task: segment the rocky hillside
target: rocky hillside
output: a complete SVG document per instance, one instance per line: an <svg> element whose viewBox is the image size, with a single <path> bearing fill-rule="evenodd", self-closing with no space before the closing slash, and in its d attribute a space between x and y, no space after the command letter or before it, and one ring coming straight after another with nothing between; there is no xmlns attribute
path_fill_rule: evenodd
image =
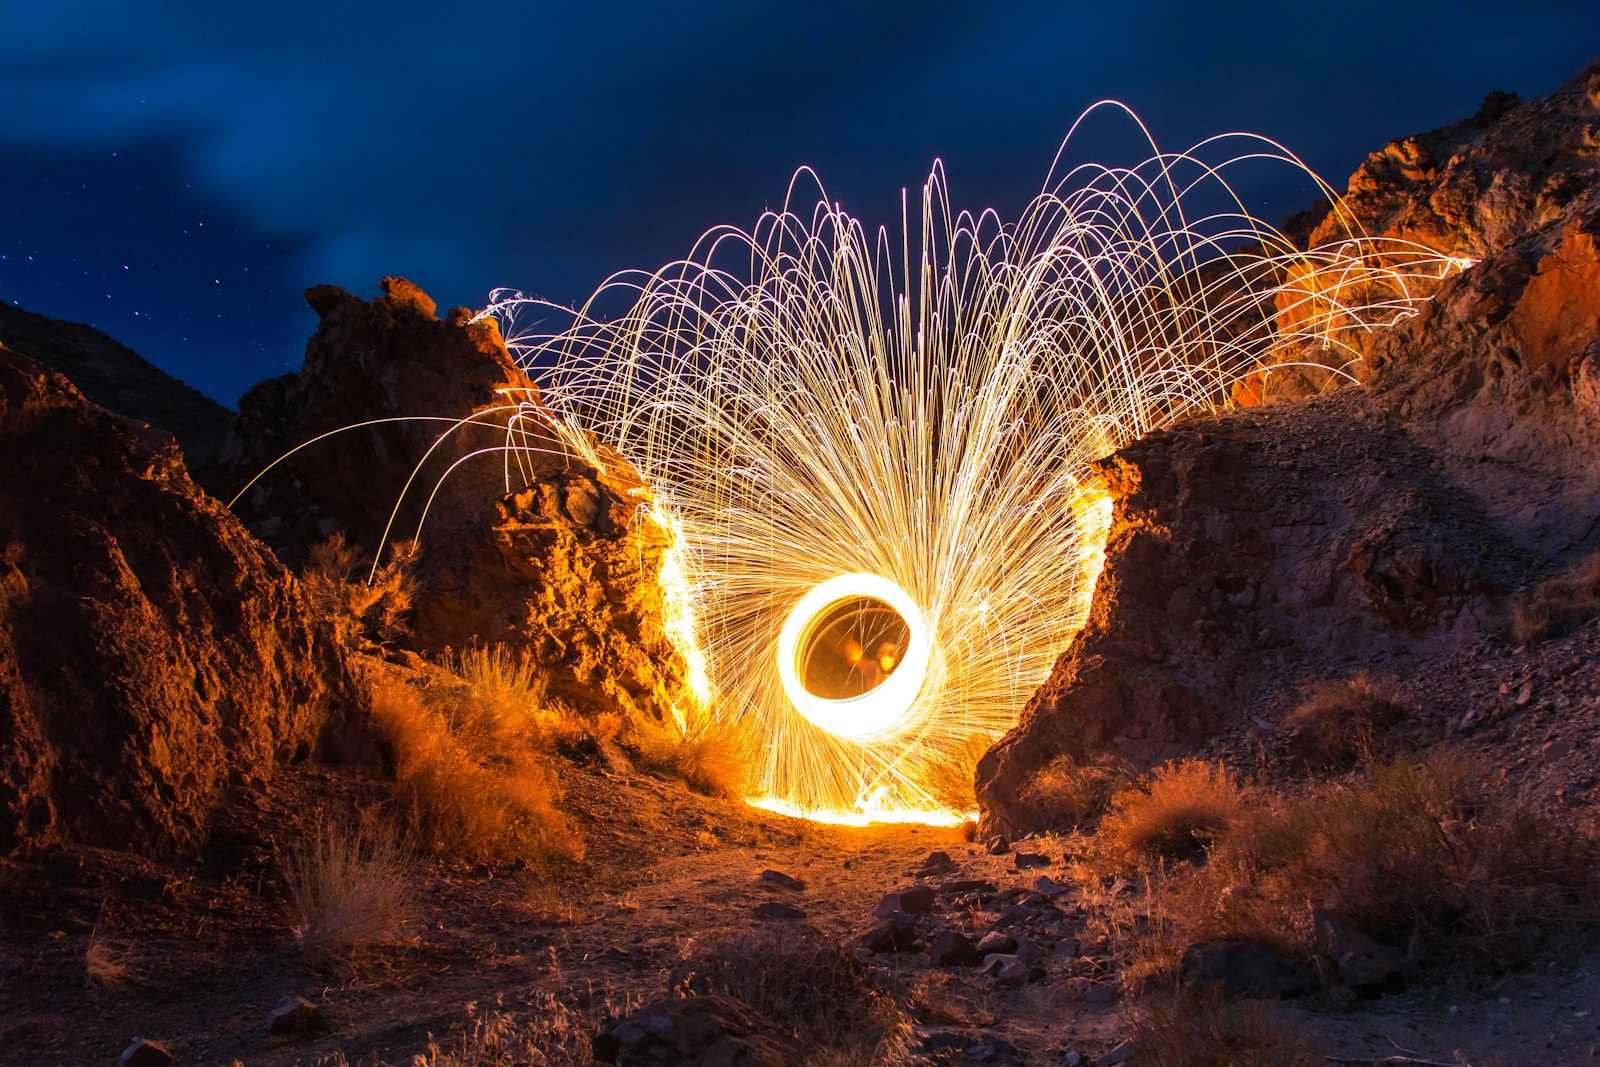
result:
<svg viewBox="0 0 1600 1067"><path fill-rule="evenodd" d="M224 508L192 483L172 437L94 405L59 373L4 346L0 348L0 603L0 850L71 841L158 853L194 845L204 837L211 811L229 784L270 777L278 764L317 755L351 759L376 757L364 735L365 697L325 621L318 618L284 566Z"/></svg>
<svg viewBox="0 0 1600 1067"><path fill-rule="evenodd" d="M1478 699L1462 674L1433 677L1429 667L1471 649L1505 648L1507 602L1521 588L1600 548L1600 71L1593 70L1546 98L1524 103L1496 93L1471 120L1397 142L1372 156L1350 180L1347 207L1365 230L1469 258L1471 266L1445 280L1417 314L1371 333L1362 374L1365 386L1196 420L1134 443L1100 465L1116 505L1106 564L1088 624L1024 711L1020 723L979 764L979 790L989 823L1000 828L1027 829L1031 813L1020 800L1033 776L1053 758L1117 754L1144 768L1244 731L1271 732L1310 684L1367 670L1415 682L1407 693L1419 719L1459 719ZM1536 714L1544 700L1591 700L1583 683L1568 692L1549 687L1528 711ZM1309 235L1313 244L1334 233L1329 218Z"/></svg>
<svg viewBox="0 0 1600 1067"><path fill-rule="evenodd" d="M420 536L412 563L418 582L411 638L422 652L497 643L528 649L550 674L551 693L586 711L662 716L685 698L686 663L665 630L659 573L671 539L646 513L647 492L627 461L585 439L576 450L555 432L536 388L509 355L492 319L474 323L464 307L440 319L433 299L405 279L385 278L382 296L366 302L334 286L315 287L306 296L322 319L298 374L263 382L245 395L226 446L204 478L225 500L250 485L234 506L250 527L286 559L298 564L316 544L338 533L371 557L396 541ZM266 470L292 448L328 435Z"/></svg>
<svg viewBox="0 0 1600 1067"><path fill-rule="evenodd" d="M190 466L198 466L210 460L222 442L232 415L228 409L156 367L127 347L88 325L51 319L0 302L0 344L47 365L67 376L90 400L110 410L162 428L178 439Z"/></svg>

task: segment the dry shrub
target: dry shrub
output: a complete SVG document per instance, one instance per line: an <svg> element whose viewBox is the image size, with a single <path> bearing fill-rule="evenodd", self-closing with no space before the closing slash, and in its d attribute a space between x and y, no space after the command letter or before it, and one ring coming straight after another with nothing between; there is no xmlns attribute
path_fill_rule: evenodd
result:
<svg viewBox="0 0 1600 1067"><path fill-rule="evenodd" d="M994 994L989 988L964 982L949 971L933 970L913 976L910 1002L920 1021L926 1023L976 1027L993 1026L997 1020L994 1010Z"/></svg>
<svg viewBox="0 0 1600 1067"><path fill-rule="evenodd" d="M1176 990L1149 998L1130 1024L1132 1046L1125 1062L1131 1067L1308 1067L1323 1060L1305 1036L1274 1017L1272 1005L1261 1000L1227 1004L1215 995L1202 996L1188 991Z"/></svg>
<svg viewBox="0 0 1600 1067"><path fill-rule="evenodd" d="M494 1008L481 1012L474 1003L467 1006L468 1024L451 1042L440 1044L430 1035L426 1054L414 1056L411 1067L592 1067L590 1032L581 1016L549 994L539 995L521 1017L503 1010L503 1002L498 999Z"/></svg>
<svg viewBox="0 0 1600 1067"><path fill-rule="evenodd" d="M1184 860L1202 857L1206 848L1229 829L1244 813L1246 793L1235 775L1222 765L1199 760L1187 760L1159 766L1149 775L1115 793L1100 826L1090 866L1100 874L1127 873L1149 869L1166 860Z"/></svg>
<svg viewBox="0 0 1600 1067"><path fill-rule="evenodd" d="M457 734L479 749L518 744L546 734L549 721L561 713L547 702L548 682L546 674L526 650L515 650L499 644L458 652L446 649L439 665L454 678L454 691L449 693L452 723ZM453 688L445 683L437 687L436 696L443 696L442 690Z"/></svg>
<svg viewBox="0 0 1600 1067"><path fill-rule="evenodd" d="M398 943L414 908L413 863L393 832L371 814L356 820L334 820L320 823L314 833L290 850L280 861L296 916L295 936L303 952L316 961L354 958L367 950Z"/></svg>
<svg viewBox="0 0 1600 1067"><path fill-rule="evenodd" d="M1600 553L1595 553L1579 560L1564 572L1541 582L1532 590L1515 599L1511 608L1510 632L1514 645L1526 645L1566 635L1588 620L1600 615Z"/></svg>
<svg viewBox="0 0 1600 1067"><path fill-rule="evenodd" d="M346 644L389 646L409 633L409 619L417 586L413 568L416 545L414 541L392 542L388 562L373 570L357 549L347 544L341 532L312 548L300 575L301 584L322 614L334 623L336 633Z"/></svg>
<svg viewBox="0 0 1600 1067"><path fill-rule="evenodd" d="M454 680L452 717L460 731L472 734L476 747L515 745L530 746L544 752L558 750L572 755L585 754L613 743L622 729L622 717L614 712L582 716L562 702L550 698L547 671L526 649L513 649L497 644L458 652L447 649L440 665Z"/></svg>
<svg viewBox="0 0 1600 1067"><path fill-rule="evenodd" d="M1528 964L1558 936L1569 936L1600 921L1600 846L1577 826L1540 817L1501 790L1484 784L1486 776L1458 756L1436 752L1427 763L1400 761L1378 764L1349 779L1317 783L1300 796L1256 795L1209 847L1206 865L1167 868L1152 882L1150 921L1129 954L1151 977L1170 969L1184 944L1227 938L1247 938L1307 956L1315 950L1312 909L1334 909L1367 934L1393 947L1410 965L1466 978Z"/></svg>
<svg viewBox="0 0 1600 1067"><path fill-rule="evenodd" d="M1404 707L1396 701L1392 689L1362 672L1341 682L1321 683L1311 687L1304 698L1285 720L1298 755L1309 766L1319 768L1347 768L1359 760L1373 758L1385 734L1405 713Z"/></svg>
<svg viewBox="0 0 1600 1067"><path fill-rule="evenodd" d="M1500 789L1486 784L1482 769L1451 753L1435 753L1427 763L1400 761L1378 765L1351 781L1320 784L1303 797L1280 799L1247 823L1214 857L1219 870L1250 878L1258 893L1254 909L1273 906L1305 923L1307 902L1339 911L1371 935L1454 964L1480 963L1496 968L1529 963L1546 935L1600 919L1600 848L1574 825L1541 817Z"/></svg>
<svg viewBox="0 0 1600 1067"><path fill-rule="evenodd" d="M1107 755L1088 762L1082 762L1069 755L1062 755L1055 758L1037 773L1022 791L1021 800L1043 825L1056 830L1076 829L1091 823L1106 813L1113 797L1133 778L1131 770L1125 762Z"/></svg>
<svg viewBox="0 0 1600 1067"><path fill-rule="evenodd" d="M393 679L379 679L372 687L373 718L380 736L389 747L395 767L395 795L407 816L410 832L420 846L443 855L493 864L521 861L542 871L582 857L582 845L565 814L556 806L561 794L553 770L533 728L517 731L512 718L497 719L484 702L463 700L448 687L424 691Z"/></svg>
<svg viewBox="0 0 1600 1067"><path fill-rule="evenodd" d="M84 958L86 982L90 987L112 992L121 991L138 979L137 956L127 944L112 941L103 936L96 928L90 933L85 949Z"/></svg>
<svg viewBox="0 0 1600 1067"><path fill-rule="evenodd" d="M683 724L639 717L629 721L624 737L641 765L678 777L692 789L703 794L737 798L745 794L755 753L749 734L739 723L705 710L694 710Z"/></svg>
<svg viewBox="0 0 1600 1067"><path fill-rule="evenodd" d="M911 1025L892 998L870 986L863 967L853 955L815 929L803 926L759 931L730 940L694 954L671 973L673 989L688 994L720 993L739 999L810 1047L805 1067L865 1067L899 1062L909 1048Z"/></svg>

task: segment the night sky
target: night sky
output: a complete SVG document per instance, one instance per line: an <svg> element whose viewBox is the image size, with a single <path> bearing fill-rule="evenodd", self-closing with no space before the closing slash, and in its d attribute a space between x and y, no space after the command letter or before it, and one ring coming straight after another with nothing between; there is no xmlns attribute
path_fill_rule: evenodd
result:
<svg viewBox="0 0 1600 1067"><path fill-rule="evenodd" d="M316 319L299 295L308 285L330 281L371 296L382 274L408 275L446 306L483 303L489 289L505 285L566 303L580 301L612 272L677 259L714 223L748 225L782 198L795 167L815 166L832 198L873 225L898 218L901 187L919 187L934 157L944 158L957 207L996 207L1010 218L1040 186L1062 136L1083 108L1105 96L1131 103L1169 150L1227 130L1246 129L1282 140L1335 185L1385 141L1469 116L1492 88L1540 96L1600 56L1600 1L1195 4L1191 2L1055 3L518 3L142 3L0 0L0 298L50 316L89 322L226 404L258 379L297 368ZM1252 210L1274 221L1308 203L1305 186L1251 189Z"/></svg>

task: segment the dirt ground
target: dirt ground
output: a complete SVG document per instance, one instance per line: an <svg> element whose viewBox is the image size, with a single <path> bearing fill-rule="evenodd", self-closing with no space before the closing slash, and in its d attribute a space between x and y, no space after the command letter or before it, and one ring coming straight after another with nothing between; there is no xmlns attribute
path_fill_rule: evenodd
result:
<svg viewBox="0 0 1600 1067"><path fill-rule="evenodd" d="M1007 989L972 967L931 968L926 952L860 953L875 981L913 1007L924 1063L1119 1063L1132 1011L1114 962L1118 938L1141 912L1141 887L1079 884L1064 861L1073 841L1033 838L995 856L957 830L913 826L839 827L789 819L693 794L674 781L588 770L575 774L567 795L591 842L585 864L556 883L436 865L421 872L423 903L407 944L345 968L314 968L297 952L273 843L329 802L351 803L383 788L318 771L235 790L227 823L194 867L98 850L62 851L0 865L0 1063L111 1064L135 1037L161 1042L181 1064L287 1065L361 1061L400 1064L465 1024L472 1006L523 1010L549 992L593 1021L666 992L668 971L695 948L766 926L807 923L850 945L877 924L872 911L886 893L916 884L991 882L1000 900L985 906L947 889L932 920L977 936L1007 928L1046 948L1029 982ZM1600 1055L1600 954L1570 955L1477 992L1420 989L1346 1006L1283 1003L1273 1009L1306 1028L1334 1063L1421 1062L1522 1067L1591 1063ZM308 1039L269 1036L266 1015L291 994L320 1004L325 1025ZM1006 900L1032 902L1041 915L1018 925L1002 913ZM762 919L757 906L777 900L804 911L804 918ZM805 882L796 890L761 878L770 869ZM1018 854L1043 856L1043 866L1018 869ZM936 851L951 862L925 869Z"/></svg>

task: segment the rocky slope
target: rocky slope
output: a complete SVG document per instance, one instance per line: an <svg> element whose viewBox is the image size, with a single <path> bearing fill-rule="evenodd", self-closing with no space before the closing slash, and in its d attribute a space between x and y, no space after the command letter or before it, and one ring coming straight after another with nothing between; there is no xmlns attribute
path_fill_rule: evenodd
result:
<svg viewBox="0 0 1600 1067"><path fill-rule="evenodd" d="M473 323L466 308L439 319L434 301L409 281L387 278L383 296L367 302L331 285L313 288L306 297L322 318L300 373L262 383L248 393L218 463L205 477L225 499L294 447L329 433L253 482L235 507L246 522L287 560L300 561L311 546L337 532L372 556L388 542L421 534L416 555L415 646L423 652L500 642L529 649L548 670L552 694L587 711L640 712L660 717L685 698L686 664L665 630L659 574L671 538L646 513L647 493L628 463L585 439L575 449L556 432L534 386L509 355L492 319Z"/></svg>
<svg viewBox="0 0 1600 1067"><path fill-rule="evenodd" d="M357 759L374 757L361 729L365 698L331 634L279 562L230 513L191 482L172 437L101 409L48 367L0 345L0 601L0 851L67 840L157 853L194 845L204 836L210 812L229 783L270 776L276 765L314 755Z"/></svg>
<svg viewBox="0 0 1600 1067"><path fill-rule="evenodd" d="M1363 387L1200 419L1132 444L1100 465L1116 504L1106 563L1088 624L1023 712L1019 725L980 762L977 785L990 825L1025 829L1033 816L1018 800L1034 773L1056 756L1123 755L1142 766L1195 751L1244 726L1267 730L1309 682L1371 670L1405 679L1503 634L1505 600L1515 589L1600 547L1600 78L1595 70L1541 100L1524 103L1496 94L1472 120L1397 142L1371 157L1351 179L1347 206L1365 230L1470 258L1472 265L1445 280L1415 314L1370 334L1362 373ZM1418 715L1457 719L1472 698L1464 682L1417 691ZM1335 222L1327 218L1309 236L1313 243L1331 236Z"/></svg>
<svg viewBox="0 0 1600 1067"><path fill-rule="evenodd" d="M159 369L127 347L87 325L51 319L0 302L0 344L58 370L68 377L90 400L110 410L164 429L178 439L190 467L207 462L220 446L232 416L228 409Z"/></svg>

